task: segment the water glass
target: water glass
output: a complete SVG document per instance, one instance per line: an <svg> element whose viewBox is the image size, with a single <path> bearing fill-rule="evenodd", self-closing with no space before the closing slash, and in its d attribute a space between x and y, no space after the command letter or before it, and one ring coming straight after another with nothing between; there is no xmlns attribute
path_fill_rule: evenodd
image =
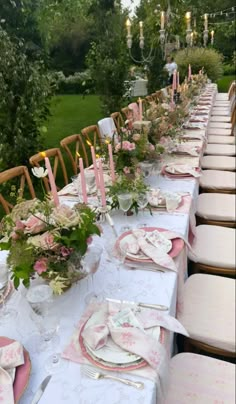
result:
<svg viewBox="0 0 236 404"><path fill-rule="evenodd" d="M95 293L94 276L99 266L101 259L103 251L103 249L100 245L90 245L86 253L81 262L83 270L90 275L90 277L92 285L92 292L88 294L85 298L85 302L88 304L91 300L97 300L101 297L99 295Z"/></svg>

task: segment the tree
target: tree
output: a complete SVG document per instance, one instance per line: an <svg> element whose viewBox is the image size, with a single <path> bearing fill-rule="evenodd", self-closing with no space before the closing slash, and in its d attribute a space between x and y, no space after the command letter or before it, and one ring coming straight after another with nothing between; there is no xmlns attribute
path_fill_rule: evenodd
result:
<svg viewBox="0 0 236 404"><path fill-rule="evenodd" d="M89 52L87 59L87 63L95 83L96 89L101 98L103 111L106 115L120 109L122 105L122 98L125 91L125 80L128 75L128 56L125 44L125 16L121 10L120 4L115 4L115 1L96 0L90 10L94 20L94 41Z"/></svg>
<svg viewBox="0 0 236 404"><path fill-rule="evenodd" d="M16 40L12 41L7 33L0 28L0 128L1 154L0 169L4 170L13 166L24 164L28 165L28 160L30 156L39 150L41 141L40 126L49 113L49 101L53 91L53 83L51 75L47 73L43 60L32 61L24 51L25 47L23 40Z"/></svg>

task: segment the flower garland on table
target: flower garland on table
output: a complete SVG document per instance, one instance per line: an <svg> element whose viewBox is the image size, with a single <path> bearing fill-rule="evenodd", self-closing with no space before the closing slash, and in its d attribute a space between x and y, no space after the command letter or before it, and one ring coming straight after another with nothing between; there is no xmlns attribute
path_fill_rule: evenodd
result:
<svg viewBox="0 0 236 404"><path fill-rule="evenodd" d="M17 289L21 281L28 288L31 280L38 276L48 281L55 294L60 294L74 282L86 276L80 265L80 261L86 250L92 235L96 234L100 236L100 231L96 224L96 213L84 205L77 205L72 208L64 205L55 206L51 200L46 198L42 201L36 199L28 201L22 201L15 206L10 214L5 216L1 223L1 230L0 249L9 251L7 262L12 272L12 278L15 286Z"/></svg>

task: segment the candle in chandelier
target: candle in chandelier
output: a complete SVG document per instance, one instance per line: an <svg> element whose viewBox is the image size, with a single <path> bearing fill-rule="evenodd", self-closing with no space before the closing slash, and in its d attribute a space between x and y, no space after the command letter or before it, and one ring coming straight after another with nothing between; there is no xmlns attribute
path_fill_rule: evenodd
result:
<svg viewBox="0 0 236 404"><path fill-rule="evenodd" d="M161 11L161 30L164 30L165 22L165 12L163 11Z"/></svg>
<svg viewBox="0 0 236 404"><path fill-rule="evenodd" d="M177 88L177 73L175 69L173 75L172 88L174 92Z"/></svg>
<svg viewBox="0 0 236 404"><path fill-rule="evenodd" d="M96 184L97 189L99 189L99 178L97 166L97 162L94 148L95 147L91 146L91 152L93 164L94 170L94 172Z"/></svg>
<svg viewBox="0 0 236 404"><path fill-rule="evenodd" d="M207 32L208 28L208 14L204 14L204 28Z"/></svg>
<svg viewBox="0 0 236 404"><path fill-rule="evenodd" d="M51 192L54 202L55 206L58 206L59 204L59 199L55 182L55 179L53 174L52 169L49 158L47 157L45 152L40 152L41 156L45 159L45 166L48 172L48 176Z"/></svg>
<svg viewBox="0 0 236 404"><path fill-rule="evenodd" d="M105 190L104 177L102 165L102 160L100 159L98 160L99 164L99 180L100 186L101 198L101 202L103 207L106 206L106 197Z"/></svg>
<svg viewBox="0 0 236 404"><path fill-rule="evenodd" d="M186 18L187 26L187 30L190 30L191 28L190 24L191 22L191 12L186 12L185 16Z"/></svg>
<svg viewBox="0 0 236 404"><path fill-rule="evenodd" d="M140 34L141 39L143 36L143 22L141 21L139 22Z"/></svg>
<svg viewBox="0 0 236 404"><path fill-rule="evenodd" d="M211 43L213 46L214 42L214 30L212 30L211 33Z"/></svg>
<svg viewBox="0 0 236 404"><path fill-rule="evenodd" d="M79 158L79 162L80 174L81 188L83 197L83 201L86 205L88 201L87 198L86 184L84 172L83 159L81 158Z"/></svg>
<svg viewBox="0 0 236 404"><path fill-rule="evenodd" d="M126 21L127 35L128 36L132 35L131 34L131 23L129 19L129 17Z"/></svg>
<svg viewBox="0 0 236 404"><path fill-rule="evenodd" d="M115 173L114 166L113 155L112 150L112 146L109 142L108 146L109 160L110 169L111 177L113 184L115 181Z"/></svg>
<svg viewBox="0 0 236 404"><path fill-rule="evenodd" d="M190 82L192 74L191 71L191 66L189 63L188 72L188 79Z"/></svg>
<svg viewBox="0 0 236 404"><path fill-rule="evenodd" d="M192 32L191 31L190 38L190 46L193 46L194 33Z"/></svg>
<svg viewBox="0 0 236 404"><path fill-rule="evenodd" d="M140 120L141 122L143 118L142 105L142 100L139 96L138 102L139 106L139 114Z"/></svg>

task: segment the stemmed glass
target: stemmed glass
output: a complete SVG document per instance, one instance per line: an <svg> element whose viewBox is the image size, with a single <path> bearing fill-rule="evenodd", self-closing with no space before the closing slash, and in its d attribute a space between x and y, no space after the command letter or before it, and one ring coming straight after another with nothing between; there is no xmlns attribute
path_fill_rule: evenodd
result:
<svg viewBox="0 0 236 404"><path fill-rule="evenodd" d="M0 311L0 322L2 323L7 322L11 320L16 317L17 313L18 312L14 309L6 306L5 302L6 296L10 291L11 285L9 279L9 271L7 265L4 263L0 263L0 304L2 304L2 307Z"/></svg>
<svg viewBox="0 0 236 404"><path fill-rule="evenodd" d="M151 174L153 166L154 165L150 162L148 161L144 161L139 164L143 174L145 178L148 178Z"/></svg>
<svg viewBox="0 0 236 404"><path fill-rule="evenodd" d="M52 289L47 285L42 284L30 287L26 295L26 298L32 310L31 317L39 331L39 335L35 336L32 341L34 344L37 352L45 351L51 348L52 349L59 344L59 337L57 333L59 326L59 314L55 312L56 308L54 302ZM45 365L46 369L50 374L60 372L65 369L67 364L61 358L60 353L52 353L47 359Z"/></svg>
<svg viewBox="0 0 236 404"><path fill-rule="evenodd" d="M118 278L116 287L118 292L122 291L121 281L120 272L121 264L122 266L125 262L126 257L127 255L127 251L128 247L126 243L124 243L117 245L114 249L114 256L117 261L118 261L117 266Z"/></svg>
<svg viewBox="0 0 236 404"><path fill-rule="evenodd" d="M139 208L142 209L142 215L144 219L144 211L146 207L148 204L148 194L146 193L142 194L139 194L137 201ZM140 223L140 227L145 227L147 226L146 223L142 223L141 225Z"/></svg>
<svg viewBox="0 0 236 404"><path fill-rule="evenodd" d="M101 299L101 295L98 295L95 291L94 279L94 275L98 268L101 260L102 252L103 254L103 249L101 246L93 244L89 246L87 251L84 257L82 258L81 263L84 271L90 274L91 284L92 282L92 292L88 294L85 298L85 302L88 304L91 300L99 300L100 297Z"/></svg>
<svg viewBox="0 0 236 404"><path fill-rule="evenodd" d="M120 209L124 212L125 215L127 215L127 211L129 210L132 205L133 201L132 195L129 193L121 193L123 194L118 194L118 200ZM128 225L121 227L121 231L124 232L130 230L130 226L126 226Z"/></svg>

